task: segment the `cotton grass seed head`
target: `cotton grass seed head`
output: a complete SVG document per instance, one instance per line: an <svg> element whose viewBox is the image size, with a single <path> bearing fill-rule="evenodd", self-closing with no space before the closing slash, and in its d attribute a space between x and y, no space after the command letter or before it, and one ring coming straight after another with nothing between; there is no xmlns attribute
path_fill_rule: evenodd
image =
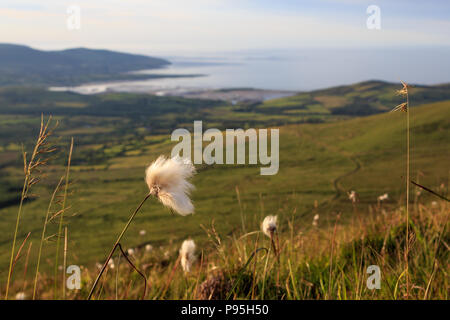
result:
<svg viewBox="0 0 450 320"><path fill-rule="evenodd" d="M357 201L357 193L353 190L352 190L347 193L348 195L349 200L353 203L356 203Z"/></svg>
<svg viewBox="0 0 450 320"><path fill-rule="evenodd" d="M389 196L386 192L385 194L381 195L378 197L378 201L383 201L388 200Z"/></svg>
<svg viewBox="0 0 450 320"><path fill-rule="evenodd" d="M273 216L269 215L270 216L266 216L262 223L261 228L261 229L266 236L271 237L272 237L274 232L276 232L277 228L277 216Z"/></svg>
<svg viewBox="0 0 450 320"><path fill-rule="evenodd" d="M184 241L180 249L181 263L182 269L186 272L190 272L191 270L192 265L195 261L195 254L196 246L193 240L189 239Z"/></svg>
<svg viewBox="0 0 450 320"><path fill-rule="evenodd" d="M315 227L317 227L318 226L319 216L320 218L319 214L316 214L313 218L312 226L313 225Z"/></svg>
<svg viewBox="0 0 450 320"><path fill-rule="evenodd" d="M187 215L194 212L194 207L189 196L194 187L188 180L195 174L195 168L190 160L177 157L171 158L166 158L163 156L159 156L146 170L146 175L145 179L150 191L150 194L156 197L164 205L172 209L176 212L182 215Z"/></svg>
<svg viewBox="0 0 450 320"><path fill-rule="evenodd" d="M25 300L26 298L26 294L23 292L18 292L15 297L16 300Z"/></svg>

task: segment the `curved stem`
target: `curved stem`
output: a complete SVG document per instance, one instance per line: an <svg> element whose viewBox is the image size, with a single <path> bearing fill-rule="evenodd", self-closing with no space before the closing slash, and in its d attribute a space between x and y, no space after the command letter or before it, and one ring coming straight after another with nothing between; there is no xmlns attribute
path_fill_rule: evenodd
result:
<svg viewBox="0 0 450 320"><path fill-rule="evenodd" d="M128 221L124 228L120 234L113 247L97 277L95 281L87 299L90 300L101 277L108 264L108 263L112 256L115 250L123 236L126 231L137 213L143 205L146 200L151 196L151 194L147 194L146 196L141 202L135 210Z"/></svg>
<svg viewBox="0 0 450 320"><path fill-rule="evenodd" d="M132 263L123 250L121 244L119 243L118 242L116 246L119 247L120 250L122 254L126 260L137 273L143 278L144 282L144 288L143 293L142 300L144 300L146 293L147 284L147 280L145 276L142 272L138 270L136 266Z"/></svg>

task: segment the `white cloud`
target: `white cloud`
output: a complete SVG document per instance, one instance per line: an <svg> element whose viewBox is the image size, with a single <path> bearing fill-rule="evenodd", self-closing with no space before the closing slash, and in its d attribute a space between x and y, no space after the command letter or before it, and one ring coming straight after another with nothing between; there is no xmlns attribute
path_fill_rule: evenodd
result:
<svg viewBox="0 0 450 320"><path fill-rule="evenodd" d="M364 11L359 18L344 19L329 12L315 16L298 13L275 13L268 10L253 10L245 9L238 0L134 0L120 1L116 0L74 1L49 0L46 4L45 10L25 10L31 1L14 0L16 7L0 9L0 37L3 42L25 43L44 48L58 48L79 46L98 47L145 52L216 51L258 48L282 48L312 46L372 46L395 45L428 45L449 44L449 21L427 21L420 26L421 21L416 19L394 21L382 20L382 31L366 30ZM66 9L69 4L78 4L81 8L81 31L69 31L66 27L67 14Z"/></svg>

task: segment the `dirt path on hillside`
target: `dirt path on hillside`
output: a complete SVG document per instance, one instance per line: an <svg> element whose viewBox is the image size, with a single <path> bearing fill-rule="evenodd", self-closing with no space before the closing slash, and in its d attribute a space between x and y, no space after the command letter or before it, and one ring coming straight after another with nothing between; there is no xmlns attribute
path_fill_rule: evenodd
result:
<svg viewBox="0 0 450 320"><path fill-rule="evenodd" d="M322 201L318 206L316 210L323 208L329 205L334 201L340 198L342 194L346 194L347 190L345 190L341 187L340 182L345 178L357 173L362 168L362 164L360 160L354 155L340 149L317 140L312 136L308 135L308 138L314 142L315 144L324 148L331 153L338 154L349 160L354 164L354 168L340 175L333 180L333 187L335 191L335 195L330 199ZM306 216L316 209L310 209L300 215L302 217ZM302 137L302 133L299 127L299 133Z"/></svg>
<svg viewBox="0 0 450 320"><path fill-rule="evenodd" d="M354 156L351 156L347 158L352 161L355 165L355 168L350 171L343 174L334 179L333 183L336 193L333 199L334 200L338 199L343 193L346 193L346 190L343 190L340 185L339 182L343 179L352 175L356 173L360 170L362 166L360 161Z"/></svg>

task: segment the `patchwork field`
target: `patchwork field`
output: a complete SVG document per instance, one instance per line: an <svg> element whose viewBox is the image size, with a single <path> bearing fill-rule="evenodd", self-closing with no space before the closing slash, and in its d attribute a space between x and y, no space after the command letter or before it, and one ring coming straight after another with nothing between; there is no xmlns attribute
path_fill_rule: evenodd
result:
<svg viewBox="0 0 450 320"><path fill-rule="evenodd" d="M213 221L218 233L230 236L234 230L242 228L241 211L245 226L255 228L266 214L277 214L282 222L294 218L300 230L309 230L315 212L319 212L325 226L335 220L335 213L341 213L343 222L349 221L353 210L345 192L356 189L360 197L359 210L365 215L377 206L377 197L384 193L389 193L389 201L381 205L386 209L396 208L405 197L405 113L397 112L319 124L294 124L280 127L280 166L278 174L273 176L259 176L259 165L200 165L193 182L196 187L193 198L197 212L191 216L183 217L173 214L154 200L147 202L128 231L122 243L125 248L135 248L149 243L156 247L165 247L191 236L201 245L208 239L202 226L210 227ZM96 141L89 136L90 130L107 137L109 131L100 127L84 128L85 132L67 132L64 124L54 132L56 137L62 132L65 136L58 143L63 146L60 157L44 171L48 177L33 190L39 196L25 204L20 226L18 239L20 243L30 231L29 241L37 247L51 193L64 172L63 167L67 153L68 135L75 135L74 161L70 174L71 183L68 204L70 208L65 214L69 238L68 263L90 266L102 261L132 211L148 191L144 181L144 168L161 154L169 155L174 144L168 134L143 135L120 141L116 146L110 142ZM441 184L448 188L450 147L450 100L415 107L411 110L412 158L412 178L437 191ZM1 280L6 278L11 242L18 206L11 204L1 209L0 264ZM17 142L2 151L3 168L2 172L16 189L22 173L18 156L20 136L15 135ZM53 269L56 227L56 221L48 226L47 234L48 239L44 246L42 271ZM39 125L36 119L8 115L1 118L2 123L26 125L33 134ZM111 156L101 161L84 161L80 155L86 155L86 149L94 153L100 149ZM32 251L29 260L29 268L36 262L36 252ZM421 193L420 202L430 201L431 196ZM122 119L110 118L103 121L129 121ZM79 144L83 139L92 139L91 143ZM21 272L22 265L18 265L16 272ZM147 230L144 236L140 235L140 230Z"/></svg>

